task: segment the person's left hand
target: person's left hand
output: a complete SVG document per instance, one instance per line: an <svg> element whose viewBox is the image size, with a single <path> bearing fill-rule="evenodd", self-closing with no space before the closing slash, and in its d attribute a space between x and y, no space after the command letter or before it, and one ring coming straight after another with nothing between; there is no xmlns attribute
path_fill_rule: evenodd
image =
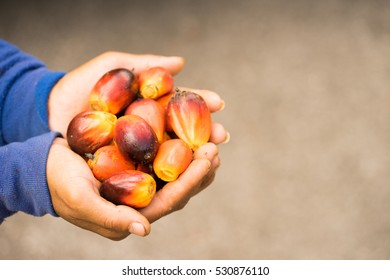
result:
<svg viewBox="0 0 390 280"><path fill-rule="evenodd" d="M68 125L75 115L83 111L90 109L88 102L89 98L89 94L96 82L108 71L118 68L126 68L130 70L134 70L136 74L150 67L159 65L168 69L173 75L179 72L182 68L184 64L184 60L180 57L171 57L151 55L138 55L116 52L106 52L96 57L68 73L54 86L50 94L48 102L49 120L49 129L61 132L63 136L66 136L66 131Z"/></svg>
<svg viewBox="0 0 390 280"><path fill-rule="evenodd" d="M50 94L48 102L49 122L49 129L61 132L63 136L66 136L66 132L68 125L75 115L83 111L90 109L88 101L90 92L97 81L108 71L118 68L125 68L134 71L135 74L154 66L160 66L167 69L174 75L181 71L184 65L184 58L173 56L143 55L139 55L117 52L106 52L96 57L68 73L61 79L57 83L53 88ZM219 95L207 90L194 90L204 98L209 107L211 112L219 111L224 107L224 103ZM227 137L226 132L221 130L218 126L218 130L221 134L222 140Z"/></svg>

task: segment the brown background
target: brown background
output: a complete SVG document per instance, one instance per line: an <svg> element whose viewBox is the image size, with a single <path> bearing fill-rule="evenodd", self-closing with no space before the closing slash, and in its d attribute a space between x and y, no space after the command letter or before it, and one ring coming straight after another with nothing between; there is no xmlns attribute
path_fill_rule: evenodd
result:
<svg viewBox="0 0 390 280"><path fill-rule="evenodd" d="M7 259L307 259L390 259L390 1L189 1L106 1L0 1L0 36L41 59L53 70L68 71L106 50L185 56L186 68L175 78L178 84L196 88L206 88L218 92L226 102L225 110L214 115L214 120L223 123L231 134L231 143L219 147L222 165L212 186L189 202L186 208L153 224L151 235L145 238L133 236L117 243L78 228L61 219L48 216L37 218L20 213L10 218L0 226L0 258Z"/></svg>

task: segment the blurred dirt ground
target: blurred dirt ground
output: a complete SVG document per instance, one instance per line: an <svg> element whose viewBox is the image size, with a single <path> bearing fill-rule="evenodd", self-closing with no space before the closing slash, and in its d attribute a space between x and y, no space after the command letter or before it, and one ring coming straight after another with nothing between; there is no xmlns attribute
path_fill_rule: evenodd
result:
<svg viewBox="0 0 390 280"><path fill-rule="evenodd" d="M214 120L223 123L231 134L231 143L220 146L221 167L212 186L191 200L187 207L153 224L151 234L145 238L132 236L122 241L114 242L78 228L61 219L48 216L37 218L20 213L11 217L0 226L0 259L390 259L390 1L256 1L173 1L4 1L0 3L0 36L43 60L50 69L68 71L106 50L184 56L187 66L176 78L177 83L194 88L206 88L218 92L226 102L226 109L213 115Z"/></svg>

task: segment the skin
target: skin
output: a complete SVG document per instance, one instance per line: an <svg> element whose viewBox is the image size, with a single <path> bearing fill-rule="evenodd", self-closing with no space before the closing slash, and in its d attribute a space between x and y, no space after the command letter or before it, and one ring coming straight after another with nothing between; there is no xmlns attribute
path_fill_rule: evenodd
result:
<svg viewBox="0 0 390 280"><path fill-rule="evenodd" d="M217 144L224 143L229 140L229 134L220 123L213 123L210 142L200 147L194 154L194 159L188 168L176 181L169 183L157 193L151 203L146 207L138 211L126 206L117 206L103 199L99 194L100 183L94 177L86 162L78 155L71 151L65 139L56 137L49 152L47 164L47 178L53 206L57 214L64 219L77 226L96 233L113 240L120 240L125 238L130 234L145 236L151 232L151 223L173 212L181 209L187 204L191 197L203 190L212 183L220 163ZM135 74L152 66L161 66L167 68L174 76L184 67L184 60L180 57L171 57L151 55L137 55L115 52L107 52L87 62L65 75L52 90L48 101L49 121L49 127L65 136L68 124L76 114L89 108L88 103L89 92L100 77L108 71L117 68L134 69ZM207 90L193 90L202 96L208 105L212 113L223 109L224 103L218 94ZM180 89L192 90L187 88Z"/></svg>

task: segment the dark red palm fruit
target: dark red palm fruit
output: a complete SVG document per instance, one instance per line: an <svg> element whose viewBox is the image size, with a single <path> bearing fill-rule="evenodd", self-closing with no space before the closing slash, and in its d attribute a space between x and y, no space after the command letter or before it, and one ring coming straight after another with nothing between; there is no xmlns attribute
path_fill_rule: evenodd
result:
<svg viewBox="0 0 390 280"><path fill-rule="evenodd" d="M152 176L146 173L136 170L127 170L115 174L102 182L100 189L100 195L107 200L117 205L126 205L135 208L144 208L151 202L156 192L156 183Z"/></svg>
<svg viewBox="0 0 390 280"><path fill-rule="evenodd" d="M110 71L103 75L95 85L90 94L89 101L90 105L93 110L109 112L113 114L117 114L126 108L136 97L138 90L138 80L136 75L131 71L127 69L119 68Z"/></svg>
<svg viewBox="0 0 390 280"><path fill-rule="evenodd" d="M153 161L159 147L159 143L156 135L152 127L142 118L136 115L126 115L121 117L117 120L114 132L114 140L121 154L126 158L140 164L145 164Z"/></svg>
<svg viewBox="0 0 390 280"><path fill-rule="evenodd" d="M116 123L117 117L113 114L101 111L84 111L75 116L70 123L67 129L67 141L71 149L78 154L84 157L86 153L94 154L100 147L108 145L113 141L114 129Z"/></svg>
<svg viewBox="0 0 390 280"><path fill-rule="evenodd" d="M153 129L160 143L164 140L165 126L165 110L159 103L152 99L146 98L148 99L139 99L133 102L129 105L125 111L124 115L137 115L143 118Z"/></svg>

